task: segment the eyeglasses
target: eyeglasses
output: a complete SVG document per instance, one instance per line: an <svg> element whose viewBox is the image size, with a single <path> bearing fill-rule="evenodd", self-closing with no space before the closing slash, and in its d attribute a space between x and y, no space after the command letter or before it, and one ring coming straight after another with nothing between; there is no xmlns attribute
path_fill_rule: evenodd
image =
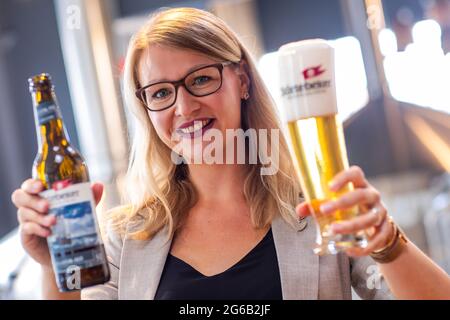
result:
<svg viewBox="0 0 450 320"><path fill-rule="evenodd" d="M137 97L149 111L161 111L169 108L175 104L177 97L178 88L182 86L192 95L196 97L203 97L215 93L221 88L222 82L222 72L224 67L233 63L233 62L229 61L225 62L204 66L190 72L183 78L177 81L167 81L150 84L138 89L135 93Z"/></svg>

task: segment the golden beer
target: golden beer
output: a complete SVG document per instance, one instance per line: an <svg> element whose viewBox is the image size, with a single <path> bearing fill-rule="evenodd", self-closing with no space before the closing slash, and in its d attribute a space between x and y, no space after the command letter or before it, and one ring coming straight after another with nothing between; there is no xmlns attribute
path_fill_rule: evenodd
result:
<svg viewBox="0 0 450 320"><path fill-rule="evenodd" d="M330 225L334 222L344 221L356 217L359 209L355 207L336 211L330 214L323 214L320 210L320 205L325 202L336 198L354 188L351 182L337 192L330 191L328 184L338 173L348 168L348 162L342 126L337 116L337 112L334 77L334 51L324 40L308 40L286 45L280 48L280 78L282 101L282 108L281 112L287 125L287 132L290 150L297 171L304 195L309 204L317 225L317 242L314 250L316 254L336 253L350 247L364 247L368 243L362 234L354 235L334 235L330 233Z"/></svg>

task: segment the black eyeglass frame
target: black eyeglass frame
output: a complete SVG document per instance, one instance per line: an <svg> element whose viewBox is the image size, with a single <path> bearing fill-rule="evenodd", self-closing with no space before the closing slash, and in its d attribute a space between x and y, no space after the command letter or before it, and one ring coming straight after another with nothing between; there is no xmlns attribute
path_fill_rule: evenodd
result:
<svg viewBox="0 0 450 320"><path fill-rule="evenodd" d="M136 97L141 101L146 109L152 112L157 112L165 110L173 106L177 100L178 88L181 86L185 88L187 92L196 97L202 97L207 96L213 94L218 91L221 87L223 82L223 71L224 67L235 63L231 61L224 61L226 62L217 63L209 65L202 66L191 71L187 74L181 79L176 81L162 81L154 83L149 84L143 87L137 89L135 92ZM212 92L206 94L198 95L190 91L185 82L186 78L190 76L193 73L206 68L211 68L209 67L214 67L219 70L220 78L220 84L217 89ZM145 99L144 95L146 89L154 85L160 84L165 83L172 84L175 89L175 94L174 101L168 106L161 109L152 109L146 105Z"/></svg>

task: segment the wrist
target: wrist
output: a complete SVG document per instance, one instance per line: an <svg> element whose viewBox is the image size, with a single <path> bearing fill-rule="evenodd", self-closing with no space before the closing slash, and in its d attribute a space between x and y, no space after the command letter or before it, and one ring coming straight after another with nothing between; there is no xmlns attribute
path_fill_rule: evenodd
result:
<svg viewBox="0 0 450 320"><path fill-rule="evenodd" d="M53 266L51 265L42 265L41 263L41 269L43 273L49 274L53 274L54 272L53 270Z"/></svg>
<svg viewBox="0 0 450 320"><path fill-rule="evenodd" d="M388 242L386 246L381 249L372 252L370 255L377 263L388 263L394 261L404 250L408 241L406 237L400 228L394 222L390 216L389 218L389 222L392 227L392 236Z"/></svg>

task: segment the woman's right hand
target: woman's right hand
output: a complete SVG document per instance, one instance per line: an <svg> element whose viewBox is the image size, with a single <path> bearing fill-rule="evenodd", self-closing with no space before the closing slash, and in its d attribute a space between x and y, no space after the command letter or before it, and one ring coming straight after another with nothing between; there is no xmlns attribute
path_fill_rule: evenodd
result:
<svg viewBox="0 0 450 320"><path fill-rule="evenodd" d="M56 222L56 217L52 215L48 215L49 204L47 200L38 195L44 188L43 184L38 180L32 179L28 179L22 183L21 188L14 191L11 196L12 201L17 208L17 215L20 226L20 235L22 244L25 250L33 259L44 267L51 268L51 259L46 239L51 233L51 228ZM103 191L103 185L100 183L94 183L91 187L96 205L100 201Z"/></svg>

